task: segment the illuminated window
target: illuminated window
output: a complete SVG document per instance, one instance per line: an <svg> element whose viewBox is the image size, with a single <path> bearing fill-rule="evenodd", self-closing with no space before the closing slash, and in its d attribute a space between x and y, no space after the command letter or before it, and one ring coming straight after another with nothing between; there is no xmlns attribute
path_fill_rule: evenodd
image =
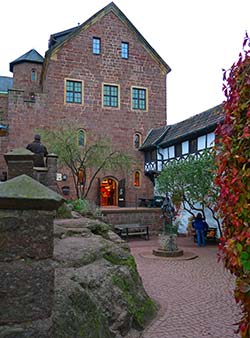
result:
<svg viewBox="0 0 250 338"><path fill-rule="evenodd" d="M85 134L84 130L80 129L78 132L78 145L80 146L84 146L85 144Z"/></svg>
<svg viewBox="0 0 250 338"><path fill-rule="evenodd" d="M134 176L134 185L135 187L139 187L140 185L140 172L139 171L135 171Z"/></svg>

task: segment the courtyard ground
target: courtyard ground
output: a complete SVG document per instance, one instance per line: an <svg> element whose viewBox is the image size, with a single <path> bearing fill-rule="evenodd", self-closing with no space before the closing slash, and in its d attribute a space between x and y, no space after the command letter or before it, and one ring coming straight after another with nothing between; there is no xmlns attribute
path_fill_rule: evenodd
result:
<svg viewBox="0 0 250 338"><path fill-rule="evenodd" d="M180 258L163 258L152 255L152 249L159 246L156 236L148 241L141 239L129 239L129 245L132 253L136 260L138 269L147 292L160 306L160 310L157 317L148 327L143 333L142 338L237 338L241 336L233 332L238 328L236 324L240 317L240 309L236 304L233 296L234 278L228 271L224 269L222 263L217 261L217 244L210 244L205 247L197 247L191 238L187 237L182 237L178 238L178 247L184 250L184 257ZM199 256L192 259L187 259L195 256Z"/></svg>

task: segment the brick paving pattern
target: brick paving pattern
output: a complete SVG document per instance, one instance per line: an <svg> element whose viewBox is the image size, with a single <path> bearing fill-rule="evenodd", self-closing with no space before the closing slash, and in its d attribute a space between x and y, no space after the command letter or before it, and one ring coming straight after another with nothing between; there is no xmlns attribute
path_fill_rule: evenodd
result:
<svg viewBox="0 0 250 338"><path fill-rule="evenodd" d="M240 309L236 304L233 296L234 278L228 271L224 269L222 263L218 263L216 255L217 251L217 246L211 244L201 248L197 247L190 238L179 238L178 239L178 246L186 252L191 252L198 255L198 259L186 260L174 258L158 258L152 255L152 248L158 248L157 239L151 239L150 241L138 240L130 240L129 245L132 253L136 259L138 270L142 278L144 286L149 295L159 303L161 308L157 317L143 333L142 338L237 338L241 336L234 333L237 326L233 325L240 319Z"/></svg>

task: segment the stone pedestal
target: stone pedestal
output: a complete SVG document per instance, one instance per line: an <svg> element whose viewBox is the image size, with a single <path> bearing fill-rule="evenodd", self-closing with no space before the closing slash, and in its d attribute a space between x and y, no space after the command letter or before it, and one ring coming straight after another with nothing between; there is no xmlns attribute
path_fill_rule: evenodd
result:
<svg viewBox="0 0 250 338"><path fill-rule="evenodd" d="M23 174L27 175L33 178L33 165L34 157L35 155L30 151L24 148L18 148L3 155L8 166L8 179L11 179L15 177L19 176Z"/></svg>
<svg viewBox="0 0 250 338"><path fill-rule="evenodd" d="M160 246L158 249L154 249L152 253L156 256L171 257L175 257L182 256L183 254L183 250L178 249L177 244L177 235L175 234L170 234L166 235L161 235L159 241Z"/></svg>
<svg viewBox="0 0 250 338"><path fill-rule="evenodd" d="M54 283L53 242L53 226L54 212L63 202L63 198L59 195L33 179L26 175L22 175L0 184L0 283L1 287L0 294L1 303L0 310L0 337L3 331L6 336L10 336L14 338L35 336L43 338L47 338L51 337L51 315L53 303Z"/></svg>

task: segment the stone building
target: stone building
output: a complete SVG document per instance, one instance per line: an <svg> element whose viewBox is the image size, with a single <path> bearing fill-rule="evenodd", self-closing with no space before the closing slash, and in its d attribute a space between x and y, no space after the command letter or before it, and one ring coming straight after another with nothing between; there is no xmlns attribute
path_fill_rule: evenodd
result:
<svg viewBox="0 0 250 338"><path fill-rule="evenodd" d="M81 25L50 36L48 49L44 57L33 49L10 63L10 70L13 74L13 78L5 79L0 76L0 108L2 128L2 135L0 139L0 175L5 176L6 166L2 155L15 148L24 147L32 140L36 128L56 128L59 122L77 124L76 136L79 132L88 142L97 135L105 135L110 138L115 148L130 153L136 161L129 173L118 171L101 172L94 183L88 198L103 206L109 205L118 206L135 206L139 197L151 198L153 194L153 183L144 173L144 160L143 153L139 151L140 145L151 129L166 125L166 81L170 68L116 5L111 2ZM65 168L59 169L66 181L58 182L60 190L63 186L68 186L71 194L73 190L72 179ZM105 196L111 193L112 199Z"/></svg>

